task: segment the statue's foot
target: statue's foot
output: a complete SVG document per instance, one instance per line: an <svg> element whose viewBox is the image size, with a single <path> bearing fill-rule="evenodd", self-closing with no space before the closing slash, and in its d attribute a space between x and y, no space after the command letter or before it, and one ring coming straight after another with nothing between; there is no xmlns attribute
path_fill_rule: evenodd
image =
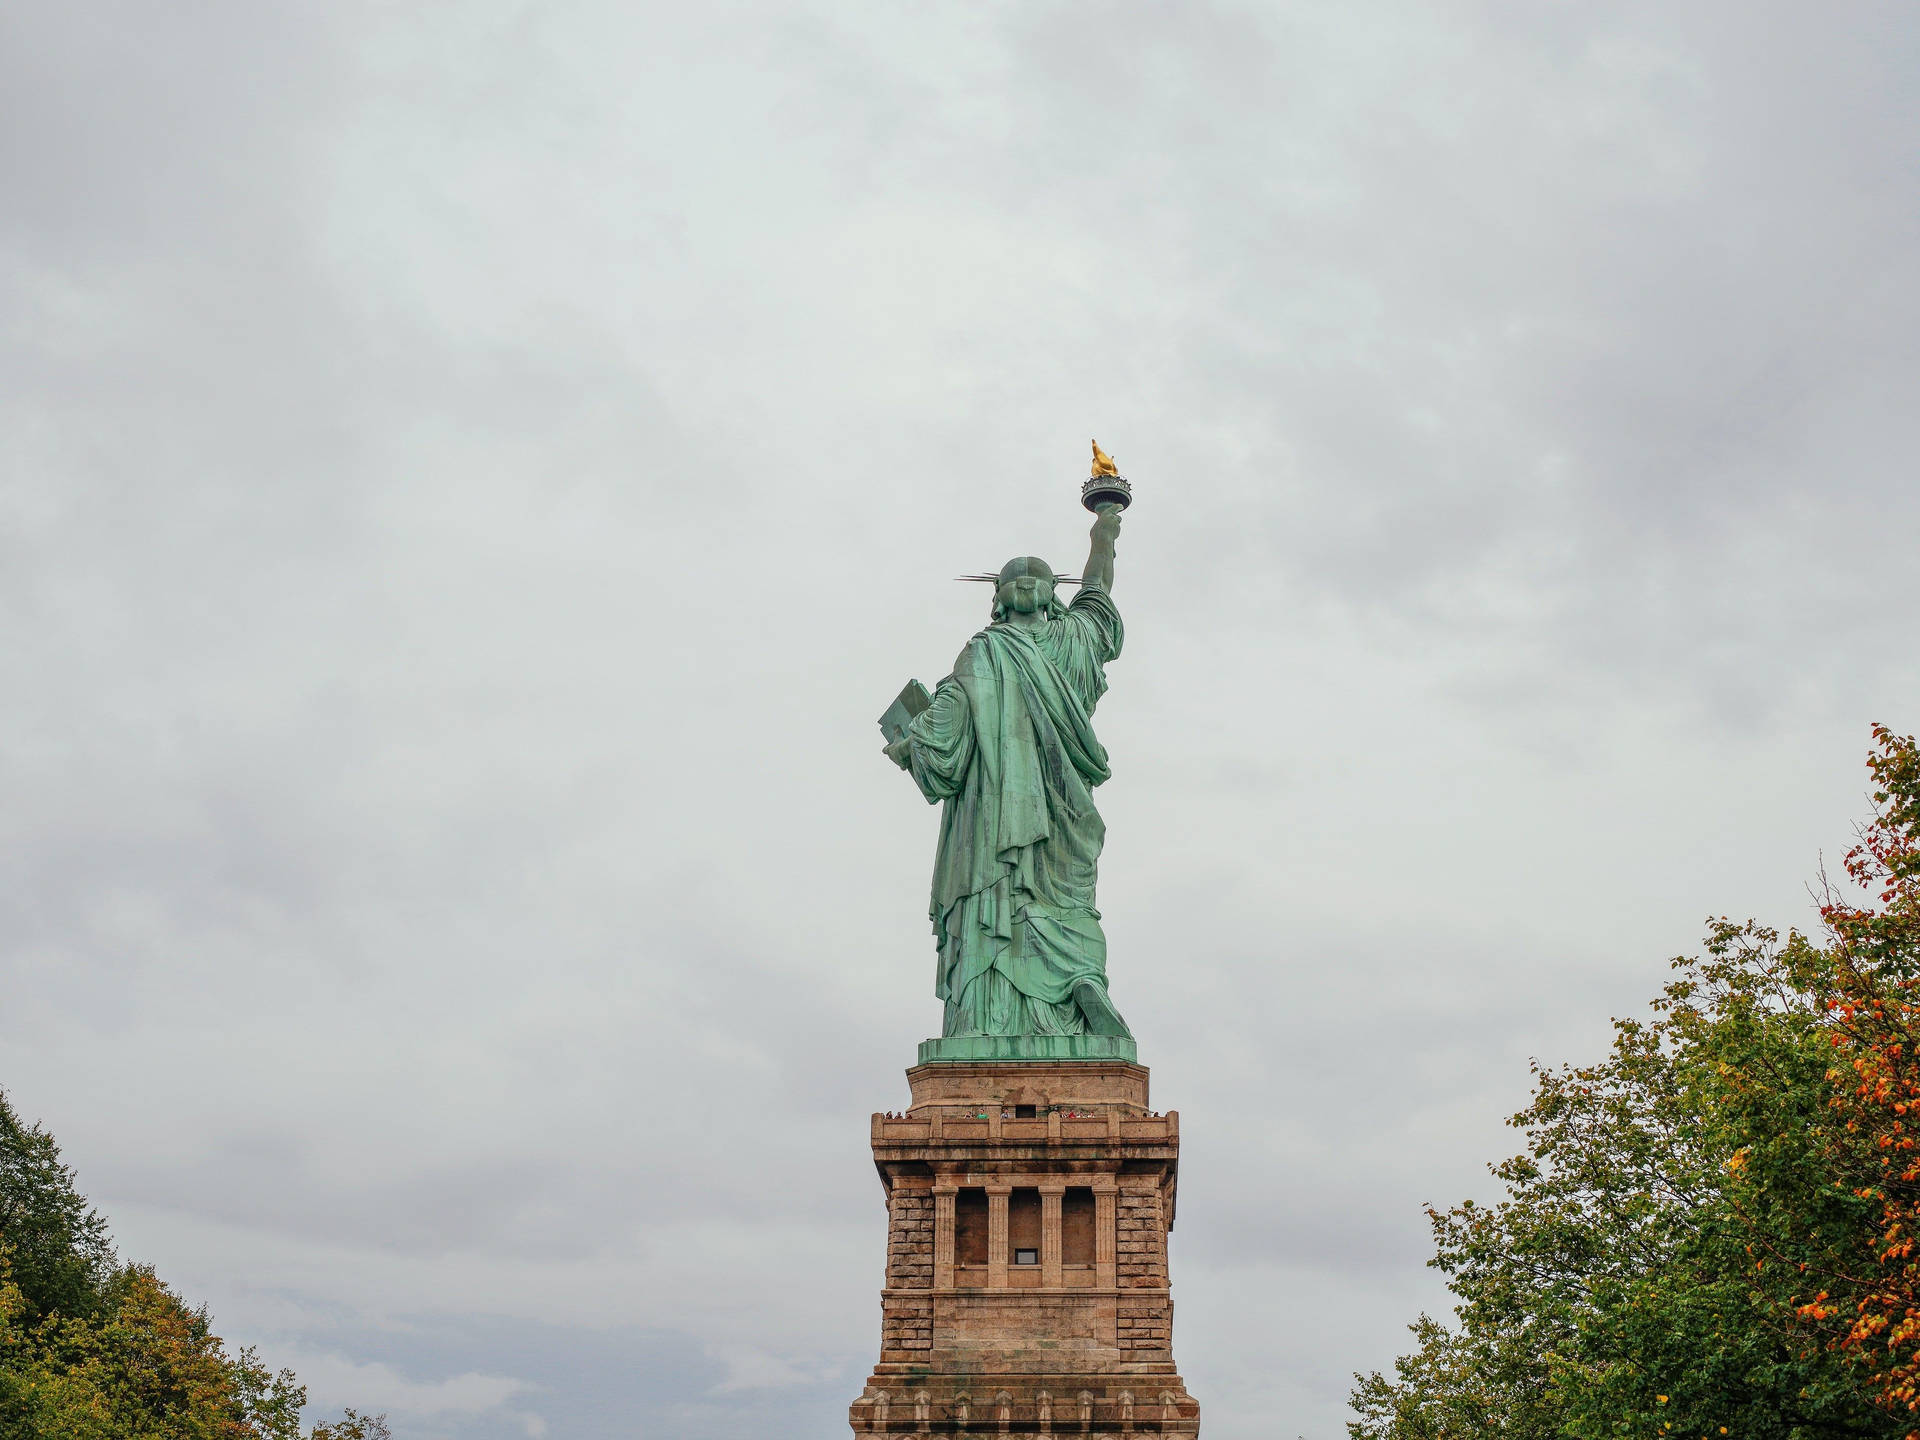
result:
<svg viewBox="0 0 1920 1440"><path fill-rule="evenodd" d="M1109 999L1104 988L1091 980L1082 980L1074 986L1073 997L1086 1021L1089 1034L1132 1038L1130 1030Z"/></svg>

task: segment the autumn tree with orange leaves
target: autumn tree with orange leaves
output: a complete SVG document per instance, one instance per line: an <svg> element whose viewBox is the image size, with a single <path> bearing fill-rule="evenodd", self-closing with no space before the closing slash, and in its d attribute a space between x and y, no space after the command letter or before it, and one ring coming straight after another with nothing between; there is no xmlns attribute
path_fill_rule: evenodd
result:
<svg viewBox="0 0 1920 1440"><path fill-rule="evenodd" d="M1613 1052L1597 1065L1537 1069L1534 1101L1510 1122L1526 1136L1526 1152L1493 1169L1507 1191L1498 1204L1431 1211L1439 1267L1458 1301L1451 1326L1423 1316L1413 1328L1418 1347L1386 1374L1355 1377L1353 1440L1538 1440L1632 1435L1770 1440L1920 1440L1920 1059L1920 752L1912 740L1875 727L1873 817L1846 858L1849 889L1825 888L1820 938L1716 920L1701 955L1683 958L1649 1018L1616 1021Z"/></svg>
<svg viewBox="0 0 1920 1440"><path fill-rule="evenodd" d="M1874 1226L1856 1254L1817 1277L1826 1283L1801 1309L1811 1321L1840 1320L1846 1329L1838 1344L1866 1367L1876 1398L1893 1412L1920 1418L1920 1259L1914 1242L1920 1229L1920 1075L1920 932L1920 750L1912 739L1875 727L1876 753L1870 758L1876 814L1846 858L1846 873L1863 898L1856 901L1829 885L1820 911L1828 934L1821 1000L1829 1018L1833 1093L1828 1154L1857 1196L1873 1205Z"/></svg>
<svg viewBox="0 0 1920 1440"><path fill-rule="evenodd" d="M50 1133L23 1120L0 1091L0 1440L390 1440L384 1417L347 1413L304 1434L300 1422L307 1395L290 1371L272 1372L249 1347L230 1352L203 1308L192 1309L147 1266L122 1264L113 1253L105 1221L80 1195Z"/></svg>

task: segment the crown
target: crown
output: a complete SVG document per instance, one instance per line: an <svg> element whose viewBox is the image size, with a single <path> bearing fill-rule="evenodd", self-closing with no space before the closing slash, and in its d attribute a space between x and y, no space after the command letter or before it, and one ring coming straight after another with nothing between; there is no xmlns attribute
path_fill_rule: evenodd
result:
<svg viewBox="0 0 1920 1440"><path fill-rule="evenodd" d="M1001 577L996 573L991 574L976 574L954 577L956 581L998 584ZM1080 585L1083 578L1065 575L1054 575L1053 580L1056 585Z"/></svg>

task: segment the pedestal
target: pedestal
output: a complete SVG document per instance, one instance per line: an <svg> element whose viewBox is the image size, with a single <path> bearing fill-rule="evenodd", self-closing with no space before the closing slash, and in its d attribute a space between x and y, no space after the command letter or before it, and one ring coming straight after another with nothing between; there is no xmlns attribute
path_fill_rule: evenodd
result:
<svg viewBox="0 0 1920 1440"><path fill-rule="evenodd" d="M905 1115L874 1115L871 1144L890 1213L880 1361L849 1415L854 1433L910 1436L1134 1434L1198 1435L1200 1413L1173 1364L1166 1240L1174 1220L1179 1116L1148 1110L1148 1071L1126 1059L1004 1060L926 1062L907 1072L913 1101Z"/></svg>

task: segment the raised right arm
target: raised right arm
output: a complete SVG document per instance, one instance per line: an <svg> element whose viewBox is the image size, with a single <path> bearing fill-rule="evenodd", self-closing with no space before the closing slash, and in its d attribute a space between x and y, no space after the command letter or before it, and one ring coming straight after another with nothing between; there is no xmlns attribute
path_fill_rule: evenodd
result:
<svg viewBox="0 0 1920 1440"><path fill-rule="evenodd" d="M1090 533L1091 545L1088 558L1082 572L1082 583L1085 587L1098 589L1111 593L1114 576L1114 560L1118 533L1121 521L1121 508L1116 505L1102 505Z"/></svg>

